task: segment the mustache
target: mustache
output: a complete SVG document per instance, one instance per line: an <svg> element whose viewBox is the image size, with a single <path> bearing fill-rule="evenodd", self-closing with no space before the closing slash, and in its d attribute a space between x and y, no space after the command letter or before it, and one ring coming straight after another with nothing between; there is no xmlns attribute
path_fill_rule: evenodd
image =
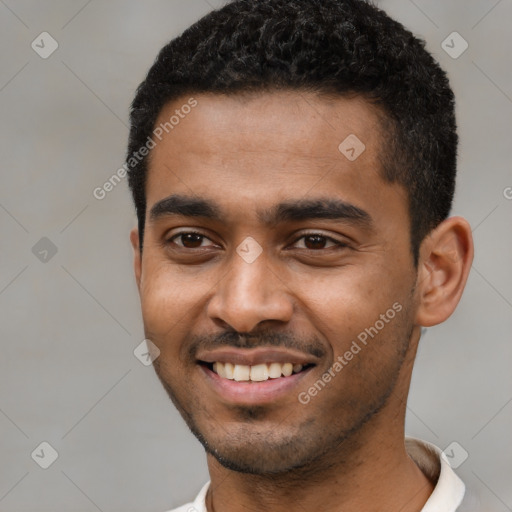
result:
<svg viewBox="0 0 512 512"><path fill-rule="evenodd" d="M192 337L188 349L188 354L191 359L196 359L196 355L199 350L211 350L219 348L262 348L277 347L297 350L314 356L320 359L327 354L319 339L314 337L309 340L305 341L299 339L286 333L272 331L256 333L239 333L235 331L228 331L215 336L211 336L201 335Z"/></svg>

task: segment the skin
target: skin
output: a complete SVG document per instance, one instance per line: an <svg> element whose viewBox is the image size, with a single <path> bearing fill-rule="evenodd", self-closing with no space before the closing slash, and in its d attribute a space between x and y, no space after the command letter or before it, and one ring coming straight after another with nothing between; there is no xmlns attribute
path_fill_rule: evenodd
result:
<svg viewBox="0 0 512 512"><path fill-rule="evenodd" d="M449 318L461 296L474 257L470 226L461 216L446 219L422 241L418 267L414 266L410 245L406 190L381 178L379 156L386 144L374 107L359 97L330 99L292 90L248 96L194 95L199 104L151 152L146 190L147 208L143 253L139 249L137 229L131 233L136 281L139 288L145 333L161 351L154 364L157 375L192 431L205 446L211 483L206 502L209 512L249 510L420 511L434 488L405 451L404 430L406 403L421 327L435 325ZM194 357L200 348L241 345L236 333L250 333L246 347L266 346L271 338L284 345L317 352L316 364L292 391L265 405L231 404L212 389ZM257 213L279 203L306 199L340 199L365 211L371 219L371 226L349 219L312 219L266 224ZM371 326L397 302L403 307L307 405L298 402L298 393L306 391L343 356L360 333ZM161 214L153 219L149 213L156 204L175 193L216 202L223 219ZM349 134L356 134L367 148L355 161L349 161L337 148ZM250 235L263 249L255 261L247 264L235 250ZM164 107L156 124L164 122L189 98L182 98ZM175 235L198 230L204 237ZM326 238L303 238L311 232Z"/></svg>

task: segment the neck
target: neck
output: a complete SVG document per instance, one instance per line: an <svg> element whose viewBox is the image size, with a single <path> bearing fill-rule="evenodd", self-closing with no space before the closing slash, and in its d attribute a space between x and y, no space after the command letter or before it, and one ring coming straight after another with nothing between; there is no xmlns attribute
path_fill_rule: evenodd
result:
<svg viewBox="0 0 512 512"><path fill-rule="evenodd" d="M266 476L239 473L223 467L209 455L208 465L211 477L211 483L207 497L207 512L233 512L241 510L265 510L275 512L298 510L306 512L315 512L319 510L383 512L387 511L414 512L420 511L433 490L433 485L410 458L405 449L403 437L373 436L372 439L345 442L325 458L317 461L304 470L296 470L287 474Z"/></svg>
<svg viewBox="0 0 512 512"><path fill-rule="evenodd" d="M287 512L298 509L304 512L316 512L321 509L336 512L359 510L367 512L420 512L433 490L433 485L416 465L406 452L404 441L404 429L406 402L416 347L414 342L394 391L385 406L359 430L329 452L306 467L275 475L256 475L237 472L225 468L212 456L208 454L208 465L211 481L206 500L208 512L233 512L241 510L266 510L270 512Z"/></svg>

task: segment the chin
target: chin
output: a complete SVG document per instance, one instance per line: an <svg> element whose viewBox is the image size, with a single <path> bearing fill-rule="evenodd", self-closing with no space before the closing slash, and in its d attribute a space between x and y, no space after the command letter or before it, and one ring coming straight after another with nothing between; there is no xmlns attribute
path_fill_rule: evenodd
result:
<svg viewBox="0 0 512 512"><path fill-rule="evenodd" d="M262 431L255 431L250 424L245 424L228 434L224 429L216 430L212 424L213 429L202 429L202 432L209 432L206 436L193 430L194 434L202 444L206 452L216 459L220 465L230 470L242 473L264 476L269 475L283 475L295 472L301 473L301 469L308 471L307 467L325 455L326 445L325 440L320 436L307 435L304 428L291 432L286 428L281 432L277 429ZM329 443L327 450L333 445Z"/></svg>
<svg viewBox="0 0 512 512"><path fill-rule="evenodd" d="M256 446L251 442L249 448L246 444L243 448L223 450L214 449L210 446L205 446L205 450L210 454L224 467L230 470L242 473L264 476L265 475L274 475L285 474L302 467L311 462L309 458L295 452L294 457L279 457L279 452L275 448L261 447Z"/></svg>

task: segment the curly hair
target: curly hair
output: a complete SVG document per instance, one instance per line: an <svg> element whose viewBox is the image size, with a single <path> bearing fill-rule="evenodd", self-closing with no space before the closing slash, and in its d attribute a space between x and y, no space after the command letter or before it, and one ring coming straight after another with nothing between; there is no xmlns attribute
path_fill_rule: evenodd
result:
<svg viewBox="0 0 512 512"><path fill-rule="evenodd" d="M379 115L386 142L380 153L381 175L387 182L400 184L406 189L409 202L411 250L417 266L419 246L426 235L449 215L454 194L458 140L455 117L455 100L446 74L425 48L425 43L367 0L233 0L221 8L210 12L162 48L144 80L138 88L130 112L130 131L127 158L128 179L138 217L140 245L142 250L146 208L145 187L147 172L147 157L137 160L128 158L141 147L152 133L159 113L166 104L188 94L209 93L223 94L262 93L285 89L338 97L358 95L374 105Z"/></svg>

